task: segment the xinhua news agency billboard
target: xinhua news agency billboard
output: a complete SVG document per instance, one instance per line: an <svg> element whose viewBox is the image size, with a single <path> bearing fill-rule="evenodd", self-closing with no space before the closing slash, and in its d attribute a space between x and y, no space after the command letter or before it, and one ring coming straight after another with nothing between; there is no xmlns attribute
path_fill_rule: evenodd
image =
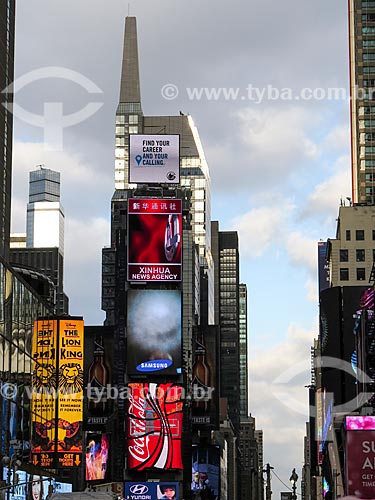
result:
<svg viewBox="0 0 375 500"><path fill-rule="evenodd" d="M129 183L162 184L178 184L180 181L180 154L179 135L153 135L131 134L129 137Z"/></svg>
<svg viewBox="0 0 375 500"><path fill-rule="evenodd" d="M180 199L128 199L128 281L150 281L154 282L163 281L177 282L181 280L182 252L182 203Z"/></svg>
<svg viewBox="0 0 375 500"><path fill-rule="evenodd" d="M175 482L127 482L125 484L125 500L179 500L179 484Z"/></svg>
<svg viewBox="0 0 375 500"><path fill-rule="evenodd" d="M142 373L152 373L174 375L180 374L182 365L181 354L181 290L154 290L144 289L140 290L130 289L127 295L127 374L132 375L138 375Z"/></svg>
<svg viewBox="0 0 375 500"><path fill-rule="evenodd" d="M32 386L32 428L31 461L36 466L50 468L79 466L81 462L82 448L83 394L83 363L84 359L83 320L75 318L67 318L63 320L40 319L35 322L32 347L33 359Z"/></svg>
<svg viewBox="0 0 375 500"><path fill-rule="evenodd" d="M132 383L128 385L130 392L128 403L128 410L127 429L128 469L140 471L152 469L166 470L175 469L183 469L181 444L182 436L183 412L182 387L170 383L166 384L146 383Z"/></svg>

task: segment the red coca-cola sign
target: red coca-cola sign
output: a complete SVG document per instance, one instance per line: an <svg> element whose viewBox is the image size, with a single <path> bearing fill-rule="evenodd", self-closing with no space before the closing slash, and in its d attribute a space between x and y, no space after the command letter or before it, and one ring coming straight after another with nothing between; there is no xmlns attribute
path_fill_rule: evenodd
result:
<svg viewBox="0 0 375 500"><path fill-rule="evenodd" d="M167 384L144 383L130 383L129 387L130 391L128 403L127 436L128 444L128 468L141 471L147 469L183 469L181 453L182 424L183 420L181 394L182 388L171 383Z"/></svg>

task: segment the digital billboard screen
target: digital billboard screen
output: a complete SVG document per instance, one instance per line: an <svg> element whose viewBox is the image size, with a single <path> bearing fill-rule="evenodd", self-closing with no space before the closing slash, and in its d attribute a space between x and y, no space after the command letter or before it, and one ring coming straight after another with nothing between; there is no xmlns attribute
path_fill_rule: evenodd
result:
<svg viewBox="0 0 375 500"><path fill-rule="evenodd" d="M330 287L330 273L329 264L326 258L327 242L320 241L318 244L318 275L319 293L324 290Z"/></svg>
<svg viewBox="0 0 375 500"><path fill-rule="evenodd" d="M132 383L128 386L130 391L128 402L127 435L128 461L128 468L140 471L148 469L183 469L181 444L182 436L183 412L182 387L170 384L141 383Z"/></svg>
<svg viewBox="0 0 375 500"><path fill-rule="evenodd" d="M109 456L110 444L109 435L104 433L101 434L88 432L86 436L86 481L102 480L106 479L109 462Z"/></svg>
<svg viewBox="0 0 375 500"><path fill-rule="evenodd" d="M168 281L172 282L181 281L182 245L182 202L178 199L128 199L128 281Z"/></svg>
<svg viewBox="0 0 375 500"><path fill-rule="evenodd" d="M125 500L179 500L179 484L176 482L127 482L125 484Z"/></svg>
<svg viewBox="0 0 375 500"><path fill-rule="evenodd" d="M363 499L373 499L374 495L375 475L374 471L375 457L375 431L359 430L348 431L346 437L346 453L345 457L347 474L346 478L347 490L347 494Z"/></svg>
<svg viewBox="0 0 375 500"><path fill-rule="evenodd" d="M220 474L220 450L219 446L193 446L192 459L192 474L191 491L198 493L204 491L206 494L205 498L210 499L218 499L219 497L220 486L219 482Z"/></svg>
<svg viewBox="0 0 375 500"><path fill-rule="evenodd" d="M375 416L346 416L346 429L349 430L375 430Z"/></svg>
<svg viewBox="0 0 375 500"><path fill-rule="evenodd" d="M129 137L129 183L164 184L178 184L180 181L180 144L179 135L153 135L131 134Z"/></svg>
<svg viewBox="0 0 375 500"><path fill-rule="evenodd" d="M32 389L32 430L31 461L36 466L51 468L60 467L73 467L81 464L82 444L83 396L83 319L70 318L62 320L52 320L40 319L35 322L32 348L33 356Z"/></svg>
<svg viewBox="0 0 375 500"><path fill-rule="evenodd" d="M105 426L113 410L113 400L108 397L108 387L112 385L114 360L113 362L113 328L106 326L85 326L85 346L84 381L87 388L87 393L86 404L84 410L84 422L85 430L105 430Z"/></svg>
<svg viewBox="0 0 375 500"><path fill-rule="evenodd" d="M68 493L72 492L72 484L59 482L53 477L42 476L35 474L29 474L25 471L21 470L14 471L12 468L9 472L7 467L3 467L3 478L6 482L9 479L14 486L9 489L6 496L8 500L43 500L50 497L49 488L51 486L54 493ZM13 477L15 473L16 478Z"/></svg>
<svg viewBox="0 0 375 500"><path fill-rule="evenodd" d="M219 392L216 388L217 384L217 367L216 363L217 343L219 336L218 328L215 326L209 326L204 328L202 327L193 331L193 355L192 378L192 423L194 427L211 427L217 425L218 419L218 400Z"/></svg>
<svg viewBox="0 0 375 500"><path fill-rule="evenodd" d="M129 289L128 294L127 323L127 373L133 375L144 373L181 374L181 292L177 290L141 290Z"/></svg>

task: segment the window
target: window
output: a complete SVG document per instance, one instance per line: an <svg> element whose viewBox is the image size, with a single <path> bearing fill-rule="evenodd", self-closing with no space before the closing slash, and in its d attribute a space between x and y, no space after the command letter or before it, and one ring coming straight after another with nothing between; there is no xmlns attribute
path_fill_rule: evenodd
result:
<svg viewBox="0 0 375 500"><path fill-rule="evenodd" d="M356 240L359 241L363 241L365 239L364 230L356 230Z"/></svg>
<svg viewBox="0 0 375 500"><path fill-rule="evenodd" d="M363 249L357 249L356 252L356 261L359 262L364 262L365 260L365 250Z"/></svg>
<svg viewBox="0 0 375 500"><path fill-rule="evenodd" d="M350 230L346 230L346 240L349 241L351 240L351 234Z"/></svg>
<svg viewBox="0 0 375 500"><path fill-rule="evenodd" d="M357 280L363 281L364 279L365 281L365 268L357 268L356 272L357 274Z"/></svg>
<svg viewBox="0 0 375 500"><path fill-rule="evenodd" d="M372 252L373 258L373 262L375 262L375 249L373 249Z"/></svg>
<svg viewBox="0 0 375 500"><path fill-rule="evenodd" d="M349 269L347 268L340 268L340 280L343 281L348 281L349 279Z"/></svg>
<svg viewBox="0 0 375 500"><path fill-rule="evenodd" d="M346 249L340 249L340 262L348 262L348 250Z"/></svg>

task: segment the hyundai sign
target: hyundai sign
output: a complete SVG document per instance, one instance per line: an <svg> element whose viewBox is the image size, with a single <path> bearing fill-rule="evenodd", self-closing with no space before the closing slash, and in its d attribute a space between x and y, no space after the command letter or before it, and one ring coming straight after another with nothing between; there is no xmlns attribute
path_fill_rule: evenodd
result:
<svg viewBox="0 0 375 500"><path fill-rule="evenodd" d="M178 483L174 482L125 482L125 500L160 500L162 499L179 500L179 492Z"/></svg>
<svg viewBox="0 0 375 500"><path fill-rule="evenodd" d="M129 182L134 183L157 184L179 184L180 180L179 138L179 135L151 135L131 134L129 137Z"/></svg>

